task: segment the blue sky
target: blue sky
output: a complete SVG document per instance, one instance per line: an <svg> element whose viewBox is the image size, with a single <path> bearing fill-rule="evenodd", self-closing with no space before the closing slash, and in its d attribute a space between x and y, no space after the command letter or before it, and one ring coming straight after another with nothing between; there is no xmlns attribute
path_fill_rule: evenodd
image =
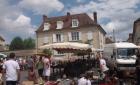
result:
<svg viewBox="0 0 140 85"><path fill-rule="evenodd" d="M83 13L83 12L88 14L92 19L93 15L94 10L95 11L97 12L98 20L99 23L104 29L107 33L108 37L112 35L112 31L114 28L117 40L125 40L128 38L128 34L132 32L133 28L133 23L136 19L140 18L140 0L0 0L0 34L6 41L6 43L10 43L10 42L15 36L19 36L23 38L32 37L36 38L35 37L35 30L38 28L42 21L42 15L44 14L48 16L49 17L57 16L61 16L66 15L66 12L70 12L72 14Z"/></svg>

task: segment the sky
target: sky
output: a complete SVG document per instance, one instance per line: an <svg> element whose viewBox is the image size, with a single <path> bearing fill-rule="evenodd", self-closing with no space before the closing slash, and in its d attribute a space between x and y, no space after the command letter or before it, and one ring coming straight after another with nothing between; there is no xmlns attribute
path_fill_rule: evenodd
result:
<svg viewBox="0 0 140 85"><path fill-rule="evenodd" d="M72 13L70 14L87 13L92 19L93 17L93 12L97 12L98 20L98 22L103 28L107 33L108 36L112 36L113 32L113 28L115 32L115 36L118 42L119 41L123 41L127 40L129 33L132 33L133 29L133 23L136 19L140 18L140 0L0 0L0 35L5 39L7 44L9 44L14 37L19 36L23 38L24 39L30 37L31 37L35 38L36 36L35 32L38 28L42 22L42 15L47 15L48 17L61 16L66 15L67 11L68 12Z"/></svg>

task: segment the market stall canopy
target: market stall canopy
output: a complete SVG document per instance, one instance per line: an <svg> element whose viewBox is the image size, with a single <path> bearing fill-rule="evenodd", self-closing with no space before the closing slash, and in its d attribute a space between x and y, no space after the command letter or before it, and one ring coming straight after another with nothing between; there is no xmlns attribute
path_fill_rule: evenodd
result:
<svg viewBox="0 0 140 85"><path fill-rule="evenodd" d="M63 43L56 43L44 45L39 48L42 49L72 49L85 50L90 49L89 44L80 43L76 42L65 42Z"/></svg>

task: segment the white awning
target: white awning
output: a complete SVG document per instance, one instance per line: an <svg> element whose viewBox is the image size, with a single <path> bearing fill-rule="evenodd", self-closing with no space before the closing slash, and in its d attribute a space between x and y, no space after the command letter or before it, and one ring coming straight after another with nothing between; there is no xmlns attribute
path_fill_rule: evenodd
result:
<svg viewBox="0 0 140 85"><path fill-rule="evenodd" d="M43 49L74 49L85 50L90 49L89 44L80 43L76 42L66 42L62 43L56 43L44 45L38 48Z"/></svg>

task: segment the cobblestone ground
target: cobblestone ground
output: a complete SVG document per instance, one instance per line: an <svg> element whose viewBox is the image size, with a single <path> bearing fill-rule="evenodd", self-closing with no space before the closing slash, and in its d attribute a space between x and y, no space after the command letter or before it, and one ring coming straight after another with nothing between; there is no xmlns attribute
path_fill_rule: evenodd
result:
<svg viewBox="0 0 140 85"><path fill-rule="evenodd" d="M23 80L24 81L28 80L27 76L28 78L28 74L27 71L21 71L21 75L20 82L21 84ZM4 85L5 85L5 81L4 80Z"/></svg>
<svg viewBox="0 0 140 85"><path fill-rule="evenodd" d="M20 82L27 80L28 80L28 72L26 71L21 71L21 78Z"/></svg>

